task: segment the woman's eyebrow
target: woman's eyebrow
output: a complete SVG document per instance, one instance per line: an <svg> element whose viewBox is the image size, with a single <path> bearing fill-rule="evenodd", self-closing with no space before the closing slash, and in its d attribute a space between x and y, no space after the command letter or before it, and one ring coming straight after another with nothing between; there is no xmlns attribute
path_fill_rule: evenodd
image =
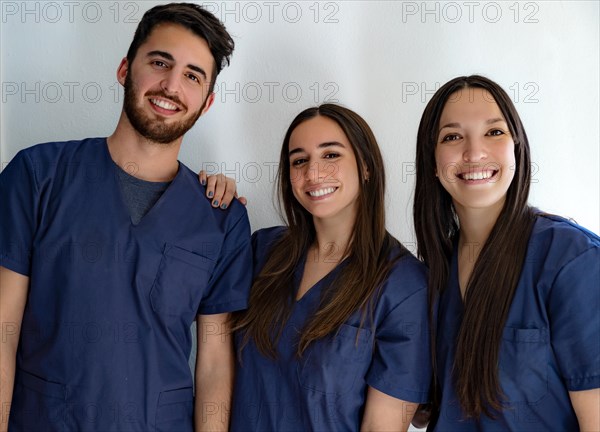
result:
<svg viewBox="0 0 600 432"><path fill-rule="evenodd" d="M318 145L318 148L323 148L335 146L345 148L345 144L336 141L332 141L330 142L325 142ZM303 152L307 152L301 147L299 147L294 149L289 152L289 156L291 156L295 154Z"/></svg>

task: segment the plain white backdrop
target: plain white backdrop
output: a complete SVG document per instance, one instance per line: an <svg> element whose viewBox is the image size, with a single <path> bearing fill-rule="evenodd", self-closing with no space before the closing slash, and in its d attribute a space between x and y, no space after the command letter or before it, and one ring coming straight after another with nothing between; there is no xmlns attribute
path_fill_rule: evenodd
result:
<svg viewBox="0 0 600 432"><path fill-rule="evenodd" d="M499 82L512 97L525 124L533 153L533 180L530 203L546 211L570 217L595 232L600 232L599 121L599 2L504 2L201 2L223 20L237 42L232 64L218 76L216 103L186 136L179 159L195 170L222 171L238 179L240 192L250 199L248 209L253 230L279 222L273 206L273 177L283 135L294 116L306 107L331 100L346 105L361 114L373 127L386 161L388 183L387 204L389 230L401 240L413 246L411 214L416 129L424 106L437 86L458 75L481 73ZM2 1L1 60L2 99L0 157L3 167L21 149L40 142L109 135L115 127L122 104L122 91L115 78L115 70L126 51L142 13L158 2L73 1L41 2Z"/></svg>
<svg viewBox="0 0 600 432"><path fill-rule="evenodd" d="M361 114L372 126L385 157L388 183L387 210L389 230L414 251L411 215L416 130L423 110L434 89L453 77L475 73L486 75L501 84L512 98L524 122L533 154L533 180L530 202L541 209L572 218L596 233L600 232L599 41L600 9L597 1L510 1L420 2L383 1L321 2L309 1L221 2L201 2L223 20L237 43L231 66L218 76L216 103L186 136L179 159L193 169L223 172L238 179L240 192L249 198L248 209L253 230L279 223L273 204L273 178L283 135L294 116L306 107L329 101L340 102ZM115 127L122 106L122 91L114 76L120 60L124 57L142 12L159 2L145 1L47 1L41 2L1 1L1 79L2 89L0 159L3 168L19 150L40 142L109 135Z"/></svg>

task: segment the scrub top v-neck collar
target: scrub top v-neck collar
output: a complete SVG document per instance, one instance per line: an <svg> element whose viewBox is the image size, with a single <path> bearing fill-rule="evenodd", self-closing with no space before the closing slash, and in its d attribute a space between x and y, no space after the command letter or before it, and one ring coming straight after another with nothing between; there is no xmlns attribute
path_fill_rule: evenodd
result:
<svg viewBox="0 0 600 432"><path fill-rule="evenodd" d="M119 183L117 170L121 169L112 158L108 146L107 140L105 138L103 148L103 154L105 158L104 163L107 168L106 172L110 173L109 187L111 191L115 191L114 195L117 201L116 206L123 217L127 219L133 229L150 224L158 217L159 209L165 206L165 201L169 199L170 192L174 189L176 189L181 181L182 175L181 163L178 160L178 168L177 173L160 197L141 219L137 224L133 222L132 217L127 208L124 195Z"/></svg>
<svg viewBox="0 0 600 432"><path fill-rule="evenodd" d="M317 295L315 294L311 294L313 291L322 292L323 285L331 281L341 270L348 262L348 258L345 258L341 261L331 270L314 284L298 299L297 296L304 273L305 266L309 251L305 251L301 260L294 273L294 305L306 304L307 303L312 304L313 302L309 299Z"/></svg>

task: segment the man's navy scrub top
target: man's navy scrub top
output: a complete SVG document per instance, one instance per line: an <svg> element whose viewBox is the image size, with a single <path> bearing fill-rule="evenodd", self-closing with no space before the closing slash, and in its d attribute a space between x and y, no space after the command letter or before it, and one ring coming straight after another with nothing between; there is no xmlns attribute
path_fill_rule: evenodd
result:
<svg viewBox="0 0 600 432"><path fill-rule="evenodd" d="M251 279L252 263L249 223L245 209L235 201L228 211L212 209L195 174L180 163L177 175L163 195L137 225L133 225L121 194L115 165L110 157L105 137L73 142L41 144L20 152L0 175L1 228L0 232L1 266L30 277L29 293L23 319L17 358L17 368L10 422L10 430L61 431L192 431L193 383L188 361L191 349L190 326L198 314L217 314L245 308Z"/></svg>
<svg viewBox="0 0 600 432"><path fill-rule="evenodd" d="M449 285L441 297L439 307L437 358L442 389L441 413L434 431L578 431L579 426L569 398L569 391L587 390L600 387L600 237L560 217L538 215L529 242L526 258L505 326L499 354L499 381L505 396L504 410L496 415L495 421L483 415L479 421L465 419L459 406L452 379L452 368L455 351L455 344L463 314L463 305L458 282L456 248L452 258Z"/></svg>
<svg viewBox="0 0 600 432"><path fill-rule="evenodd" d="M262 355L251 340L244 348L236 369L231 424L231 431L358 431L360 427L368 386L399 399L415 402L427 401L431 378L426 269L417 259L408 254L396 263L384 284L381 295L374 308L374 329L367 319L359 332L361 313L357 312L342 326L337 334L311 344L300 359L296 354L299 332L311 316L316 312L323 289L338 273L343 263L310 289L294 306L277 347L278 360L272 360ZM284 228L277 227L258 231L253 237L256 276L265 264L273 244L283 232ZM289 289L297 290L303 273L304 261L295 272L296 284ZM236 334L236 345L240 343L242 335Z"/></svg>

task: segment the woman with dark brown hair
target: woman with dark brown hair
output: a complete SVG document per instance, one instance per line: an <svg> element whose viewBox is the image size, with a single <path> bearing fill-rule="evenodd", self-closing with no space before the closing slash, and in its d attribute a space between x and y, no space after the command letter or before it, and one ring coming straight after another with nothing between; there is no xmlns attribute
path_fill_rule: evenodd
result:
<svg viewBox="0 0 600 432"><path fill-rule="evenodd" d="M442 431L509 430L519 431L558 430L600 430L600 237L565 219L542 213L528 205L530 178L530 154L527 136L514 106L505 91L489 79L479 76L454 78L439 89L428 104L421 119L417 140L417 175L414 205L414 223L418 241L418 254L429 267L429 290L434 364L434 408L430 429Z"/></svg>
<svg viewBox="0 0 600 432"><path fill-rule="evenodd" d="M278 191L287 226L260 230L253 235L255 274L248 310L234 318L238 357L231 420L232 431L304 431L407 430L417 404L427 400L430 382L429 337L427 310L426 268L386 231L384 203L385 175L383 161L373 133L364 120L352 111L337 105L327 104L305 110L296 117L287 131L282 147L278 175Z"/></svg>

